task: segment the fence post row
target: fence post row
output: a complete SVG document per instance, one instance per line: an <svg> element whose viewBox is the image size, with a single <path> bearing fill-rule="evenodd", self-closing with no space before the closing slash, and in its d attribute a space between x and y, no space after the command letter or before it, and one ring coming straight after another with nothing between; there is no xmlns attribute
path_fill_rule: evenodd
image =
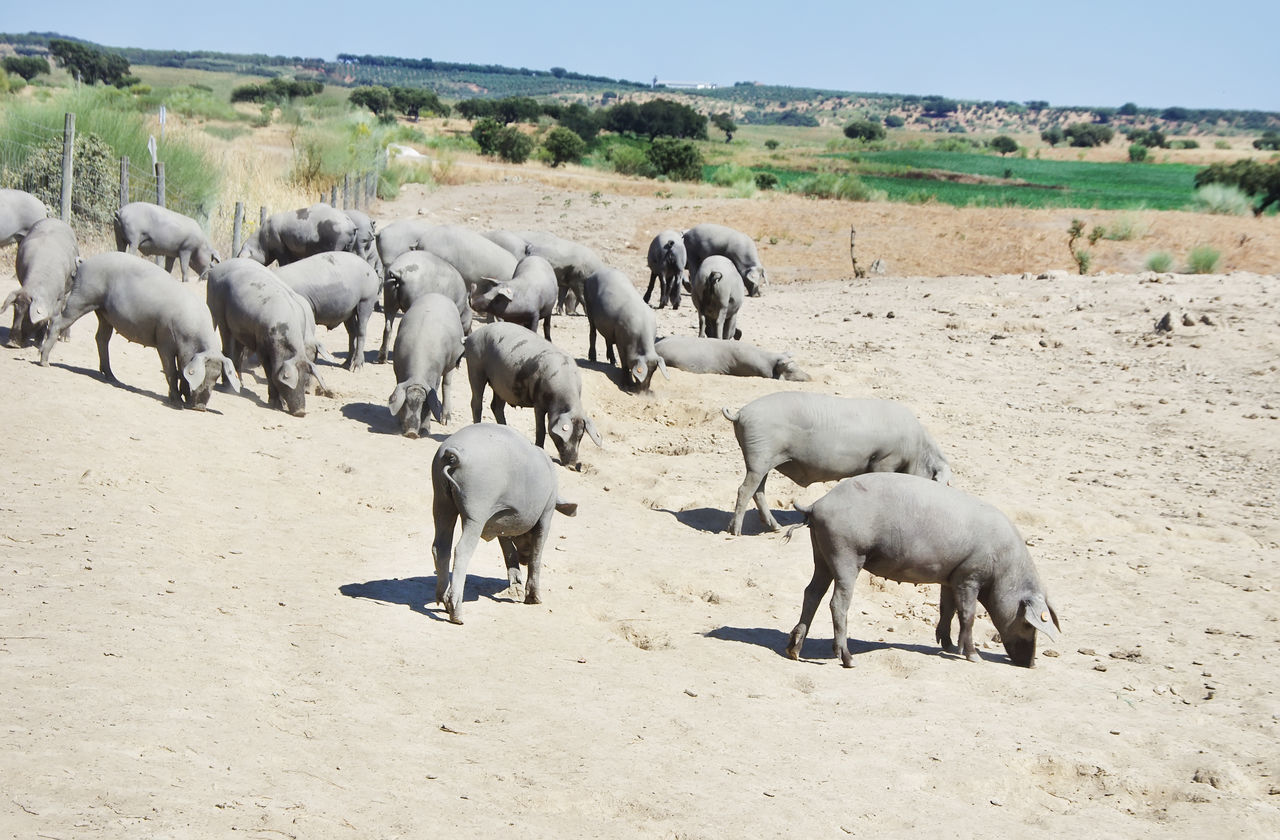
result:
<svg viewBox="0 0 1280 840"><path fill-rule="evenodd" d="M60 217L63 222L70 222L71 213L73 173L73 148L75 132L75 114L69 112L65 114L64 127L61 192L60 197Z"/></svg>

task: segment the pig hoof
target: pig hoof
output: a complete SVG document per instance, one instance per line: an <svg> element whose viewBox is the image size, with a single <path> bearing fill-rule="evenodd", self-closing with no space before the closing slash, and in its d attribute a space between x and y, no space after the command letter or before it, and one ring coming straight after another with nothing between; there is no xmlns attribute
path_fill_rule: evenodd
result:
<svg viewBox="0 0 1280 840"><path fill-rule="evenodd" d="M413 439L417 439L419 436L417 431L412 430L402 433L406 438Z"/></svg>
<svg viewBox="0 0 1280 840"><path fill-rule="evenodd" d="M966 655L966 659L971 662L981 662L981 658L976 651L972 651Z"/></svg>
<svg viewBox="0 0 1280 840"><path fill-rule="evenodd" d="M542 600L539 594L532 592L525 595L524 602L526 604L541 604Z"/></svg>

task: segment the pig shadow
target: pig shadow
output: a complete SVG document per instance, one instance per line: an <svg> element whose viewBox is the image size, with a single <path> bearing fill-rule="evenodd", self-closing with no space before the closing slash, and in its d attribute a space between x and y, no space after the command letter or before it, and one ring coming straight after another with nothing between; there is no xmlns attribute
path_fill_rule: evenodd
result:
<svg viewBox="0 0 1280 840"><path fill-rule="evenodd" d="M386 404L355 402L342 406L341 411L344 417L366 424L368 433L398 436L402 434L398 419L391 414ZM449 431L438 431L419 437L436 441L437 443L442 442L450 435ZM444 425L432 420L432 429L443 429ZM455 424L459 420L455 414L452 419Z"/></svg>
<svg viewBox="0 0 1280 840"><path fill-rule="evenodd" d="M436 575L399 579L386 579L340 585L339 591L342 595L353 598L361 598L392 605L407 606L410 610L438 621L448 621L448 613L442 606L434 604L436 584ZM491 578L468 575L464 592L464 603L477 601L482 597L499 602L510 602L511 598L500 598L496 596L508 588L508 581L504 578Z"/></svg>
<svg viewBox="0 0 1280 840"><path fill-rule="evenodd" d="M732 520L732 511L726 511L714 508L697 508L678 512L659 508L660 512L670 514L682 524L692 529L709 533L727 533ZM804 516L797 511L774 510L773 515L783 530L776 532L772 532L765 528L753 507L748 511L743 523L742 536L752 536L774 533L782 534L791 526L801 524Z"/></svg>
<svg viewBox="0 0 1280 840"><path fill-rule="evenodd" d="M169 401L167 393L162 393L137 387L119 380L107 380L99 370L79 367L69 364L50 361L49 367L63 370L90 378L107 385L144 397L150 398L167 407L177 410L184 410L189 407L184 404L174 404ZM217 414L221 413L206 404L206 413ZM38 360L33 360L32 364L39 364Z"/></svg>
<svg viewBox="0 0 1280 840"><path fill-rule="evenodd" d="M786 651L790 633L771 628L744 628L723 626L703 634L708 638L756 645L770 650L783 658L787 658ZM899 650L908 652L942 656L962 660L962 656L943 652L937 645L928 645L858 640L851 638L847 641L850 653L855 656L881 650ZM831 640L820 636L816 638L810 634L801 649L801 660L821 664L827 660L839 662L833 653Z"/></svg>

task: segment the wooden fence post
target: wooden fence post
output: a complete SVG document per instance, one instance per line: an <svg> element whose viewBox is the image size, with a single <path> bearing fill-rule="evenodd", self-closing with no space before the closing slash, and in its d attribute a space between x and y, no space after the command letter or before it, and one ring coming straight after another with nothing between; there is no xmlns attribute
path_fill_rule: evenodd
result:
<svg viewBox="0 0 1280 840"><path fill-rule="evenodd" d="M259 229L265 227L268 217L268 212L266 206L260 206L260 212Z"/></svg>
<svg viewBox="0 0 1280 840"><path fill-rule="evenodd" d="M242 229L244 210L244 205L242 201L237 201L235 204L233 220L233 244L231 255L233 257L237 256L240 250L242 243Z"/></svg>
<svg viewBox="0 0 1280 840"><path fill-rule="evenodd" d="M120 165L120 179L119 206L122 207L129 203L129 158L122 155Z"/></svg>
<svg viewBox="0 0 1280 840"><path fill-rule="evenodd" d="M329 201L328 203L332 206L337 207L337 187L336 183L331 186Z"/></svg>
<svg viewBox="0 0 1280 840"><path fill-rule="evenodd" d="M156 180L156 203L162 207L166 207L165 165L163 161L157 161L155 168Z"/></svg>
<svg viewBox="0 0 1280 840"><path fill-rule="evenodd" d="M351 187L349 174L344 174L342 185L342 210L348 209L352 206L351 201Z"/></svg>
<svg viewBox="0 0 1280 840"><path fill-rule="evenodd" d="M62 179L60 199L60 217L63 222L69 222L71 214L73 171L73 148L75 132L75 114L68 112L65 116L62 167Z"/></svg>

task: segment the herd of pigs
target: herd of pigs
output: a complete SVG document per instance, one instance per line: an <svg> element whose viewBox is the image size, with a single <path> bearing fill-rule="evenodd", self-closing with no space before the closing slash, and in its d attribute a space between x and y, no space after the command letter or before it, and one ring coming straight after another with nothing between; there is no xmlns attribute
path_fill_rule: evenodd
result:
<svg viewBox="0 0 1280 840"><path fill-rule="evenodd" d="M385 324L378 362L393 361L396 384L387 406L409 438L429 433L431 418L447 423L450 374L466 359L473 423L441 441L432 461L436 601L460 624L467 565L480 539L499 539L513 592L523 587L526 603L540 603L540 560L554 512L573 515L577 507L559 498L556 466L543 447L549 435L563 467L576 467L581 438L602 439L582 405L580 372L573 356L551 342L551 318L584 309L589 327L588 359L595 362L598 333L624 390L648 390L654 373L673 367L697 373L808 380L789 354L766 351L742 341L735 320L746 298L760 295L767 279L751 237L716 223L660 232L648 249L649 286L643 297L626 273L610 267L591 249L546 232L477 230L408 218L377 228L367 215L322 204L270 216L231 259L221 260L197 221L145 201L124 205L115 216L117 251L80 258L75 233L27 192L0 189L0 247L17 242L16 273L20 286L2 304L15 310L8 346L38 342L42 366L73 323L94 311L101 374L113 382L108 347L113 332L158 350L171 402L203 411L218 380L237 393L252 353L264 369L269 405L302 416L307 390L326 391L318 361L337 362L316 339L316 326L346 326L348 370L362 367L367 323L380 302ZM841 481L810 507L796 505L811 533L815 568L786 652L797 659L821 600L831 588L835 654L850 667L846 622L854 582L861 569L895 581L941 585L937 642L952 653L951 620L959 616L958 648L970 661L980 660L972 636L977 603L986 608L1014 665L1034 665L1037 630L1054 639L1059 623L1018 529L996 508L949 486L951 467L910 409L892 401L842 398L807 392L776 392L723 415L732 423L747 467L728 530L738 536L752 498L766 529L779 530L765 497L765 478L774 469L801 485ZM687 291L698 316L697 336L657 337L651 298L657 286L659 307L677 307ZM505 425L505 405L534 408L537 435L532 443ZM175 261L185 282L191 272L208 282L205 302L170 277ZM480 423L486 386L497 425ZM402 311L399 329L389 353L393 324ZM165 258L165 268L138 255Z"/></svg>

